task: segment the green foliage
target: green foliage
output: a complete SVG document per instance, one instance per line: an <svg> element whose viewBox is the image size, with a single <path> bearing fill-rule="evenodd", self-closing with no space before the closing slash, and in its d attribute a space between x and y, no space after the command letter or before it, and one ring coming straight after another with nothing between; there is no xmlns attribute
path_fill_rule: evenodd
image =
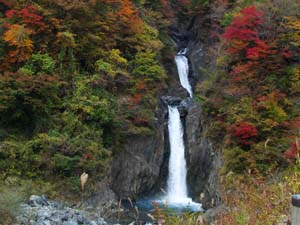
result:
<svg viewBox="0 0 300 225"><path fill-rule="evenodd" d="M233 9L235 10L234 11L230 11L225 13L221 21L221 23L222 27L226 27L230 25L231 24L233 20L241 9L237 7Z"/></svg>
<svg viewBox="0 0 300 225"><path fill-rule="evenodd" d="M92 2L66 2L55 0L50 3L46 1L32 1L30 8L28 2L16 1L9 7L1 7L0 12L5 18L1 20L0 39L0 152L0 175L26 177L37 179L54 179L58 177L64 178L66 183L74 184L78 182L77 177L85 170L97 180L106 176L113 150L119 151L121 141L120 137L130 132L153 134L150 122L154 117L158 91L162 88L165 77L165 71L159 62L163 44L159 39L161 32L158 28L168 24L161 11L153 11L146 1L132 1L126 0L113 2L104 0ZM158 87L154 82L161 82Z"/></svg>
<svg viewBox="0 0 300 225"><path fill-rule="evenodd" d="M198 6L199 8L199 4L201 6L207 6L213 1L211 0L192 0L191 3L192 7Z"/></svg>
<svg viewBox="0 0 300 225"><path fill-rule="evenodd" d="M53 156L52 159L54 163L55 168L59 171L63 172L65 174L69 174L73 171L80 160L79 156L75 157L66 156L58 153Z"/></svg>
<svg viewBox="0 0 300 225"><path fill-rule="evenodd" d="M22 72L26 74L31 75L39 73L46 74L54 74L55 65L55 61L47 54L44 54L38 53L36 54L32 54L30 59L29 60L24 66L20 68L20 72Z"/></svg>
<svg viewBox="0 0 300 225"><path fill-rule="evenodd" d="M95 64L96 70L98 72L106 73L107 74L114 75L115 73L112 68L112 65L106 62L101 59L100 59L98 60L97 60Z"/></svg>
<svg viewBox="0 0 300 225"><path fill-rule="evenodd" d="M233 171L241 173L242 172L249 167L249 165L247 161L246 163L247 156L247 152L239 147L232 147L234 148L224 150L225 165L228 170L233 170Z"/></svg>
<svg viewBox="0 0 300 225"><path fill-rule="evenodd" d="M148 81L154 81L152 80L158 81L166 78L166 75L164 70L159 64L159 63L156 58L157 57L156 53L151 51L152 50L145 50L147 51L139 52L137 53L134 60L130 62L130 66L133 68L132 73L139 79L144 79Z"/></svg>
<svg viewBox="0 0 300 225"><path fill-rule="evenodd" d="M19 127L31 126L35 126L38 120L49 115L51 109L59 106L59 90L63 83L54 75L53 76L41 74L31 75L18 72L16 73L5 73L0 76L0 109L1 117L0 122L2 126L11 127L15 126Z"/></svg>
<svg viewBox="0 0 300 225"><path fill-rule="evenodd" d="M20 210L19 209L21 203L24 199L24 197L18 190L3 186L0 186L1 190L0 195L0 212L1 224L11 224L16 221L15 220L16 216L18 216Z"/></svg>

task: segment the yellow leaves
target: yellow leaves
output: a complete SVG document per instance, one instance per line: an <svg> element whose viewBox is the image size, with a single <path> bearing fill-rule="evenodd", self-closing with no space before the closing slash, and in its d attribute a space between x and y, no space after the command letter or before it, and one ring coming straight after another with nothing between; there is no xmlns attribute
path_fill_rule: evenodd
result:
<svg viewBox="0 0 300 225"><path fill-rule="evenodd" d="M299 47L300 45L300 21L298 18L292 17L284 17L285 21L283 22L283 26L290 30L292 32L288 32L282 36L290 40L292 45Z"/></svg>
<svg viewBox="0 0 300 225"><path fill-rule="evenodd" d="M128 63L127 59L122 57L121 55L121 51L118 49L113 49L109 52L108 57L108 58L112 64L117 65L121 67L125 67L129 64Z"/></svg>
<svg viewBox="0 0 300 225"><path fill-rule="evenodd" d="M65 32L58 32L57 37L59 41L62 45L62 46L66 47L75 48L76 46L75 38L73 33L67 31Z"/></svg>
<svg viewBox="0 0 300 225"><path fill-rule="evenodd" d="M296 66L294 67L289 68L288 73L289 77L289 81L290 85L289 90L292 94L295 94L300 92L300 67Z"/></svg>

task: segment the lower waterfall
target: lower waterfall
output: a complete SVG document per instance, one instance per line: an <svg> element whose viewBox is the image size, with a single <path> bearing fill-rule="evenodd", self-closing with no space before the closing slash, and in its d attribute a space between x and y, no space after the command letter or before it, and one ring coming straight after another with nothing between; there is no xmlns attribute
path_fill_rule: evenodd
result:
<svg viewBox="0 0 300 225"><path fill-rule="evenodd" d="M169 202L179 202L183 201L187 199L186 169L185 152L183 134L183 130L180 118L180 115L177 107L170 106L168 107L169 115L168 127L169 133L170 150L169 169L169 175L167 185L167 190L168 198Z"/></svg>
<svg viewBox="0 0 300 225"><path fill-rule="evenodd" d="M170 207L177 208L188 208L193 211L202 211L202 204L194 202L188 196L186 177L187 173L185 155L184 139L183 134L183 129L179 111L176 106L168 106L169 115L168 126L170 147L169 170L169 174L167 182L167 203Z"/></svg>

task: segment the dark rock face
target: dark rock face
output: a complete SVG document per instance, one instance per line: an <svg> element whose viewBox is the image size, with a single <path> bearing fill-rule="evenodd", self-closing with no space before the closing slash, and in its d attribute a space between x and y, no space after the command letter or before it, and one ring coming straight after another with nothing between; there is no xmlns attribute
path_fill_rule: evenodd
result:
<svg viewBox="0 0 300 225"><path fill-rule="evenodd" d="M96 215L68 207L61 203L62 202L48 200L46 196L40 196L32 195L29 200L28 204L22 204L20 207L20 213L17 217L17 223L13 225L77 225L81 224L90 225L107 225L108 223L102 218Z"/></svg>
<svg viewBox="0 0 300 225"><path fill-rule="evenodd" d="M185 121L185 133L188 171L187 178L190 194L194 199L199 201L200 194L204 192L204 198L201 199L204 209L207 209L222 204L219 192L219 169L222 165L221 151L209 140L207 133L209 126L209 118L206 118L199 104L194 103L190 105ZM211 34L214 32L213 23L221 18L225 9L216 5L217 6L212 5L212 6L193 18L188 26L186 31L189 35L189 39L187 43L187 53L190 65L190 81L194 87L199 83L208 78L204 71L208 69L215 70L216 58L212 50L218 47L218 40L214 39Z"/></svg>
<svg viewBox="0 0 300 225"><path fill-rule="evenodd" d="M194 199L199 201L200 193L204 193L204 199L201 199L204 208L210 208L212 199L213 199L214 204L219 204L220 200L218 192L218 170L222 163L221 159L217 151L207 137L206 133L207 129L207 125L205 119L202 114L201 105L194 103L189 107L185 122L186 146L188 171L187 174L187 178L190 194Z"/></svg>
<svg viewBox="0 0 300 225"><path fill-rule="evenodd" d="M163 166L165 151L164 145L165 145L165 113L164 107L159 107L157 121L155 121L155 125L154 134L150 135L135 135L127 138L127 141L122 151L113 162L112 169L112 180L111 189L117 194L119 198L125 198L129 197L134 199L145 195L146 194L151 192L160 181L161 166Z"/></svg>

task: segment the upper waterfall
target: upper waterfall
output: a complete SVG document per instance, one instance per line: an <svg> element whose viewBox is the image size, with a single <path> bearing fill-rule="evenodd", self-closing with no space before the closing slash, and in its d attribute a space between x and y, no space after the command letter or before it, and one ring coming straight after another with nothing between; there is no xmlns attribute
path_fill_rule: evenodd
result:
<svg viewBox="0 0 300 225"><path fill-rule="evenodd" d="M193 96L192 89L191 85L190 85L188 77L189 73L189 66L187 57L185 56L186 50L186 48L182 49L176 54L175 60L177 67L178 72L181 85L187 90L191 98Z"/></svg>

